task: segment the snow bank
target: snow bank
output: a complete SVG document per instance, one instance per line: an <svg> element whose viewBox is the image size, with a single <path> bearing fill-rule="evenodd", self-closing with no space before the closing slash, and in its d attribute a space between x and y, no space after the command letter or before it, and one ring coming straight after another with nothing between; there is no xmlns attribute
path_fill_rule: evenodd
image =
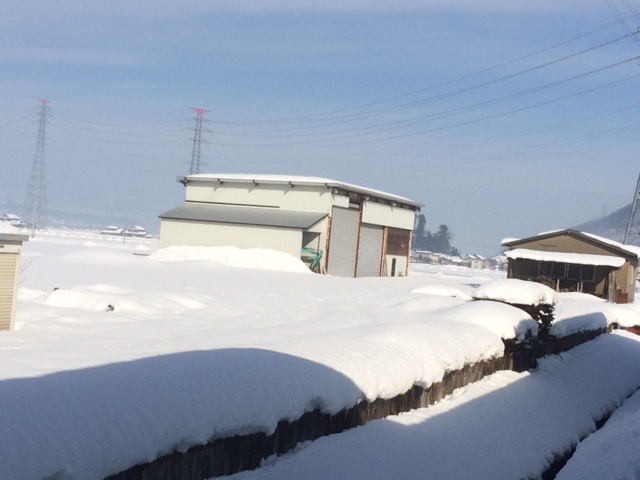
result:
<svg viewBox="0 0 640 480"><path fill-rule="evenodd" d="M231 246L218 247L172 246L157 251L149 255L151 259L164 262L193 261L209 261L239 268L255 269L302 273L312 273L306 265L299 259L285 253L273 250L256 248L250 249L241 249Z"/></svg>
<svg viewBox="0 0 640 480"><path fill-rule="evenodd" d="M623 333L602 336L593 341L557 356L541 360L537 371L521 373L507 371L498 373L456 391L439 403L428 408L374 422L341 434L322 438L301 448L296 453L269 460L262 469L226 477L235 480L277 479L282 480L324 480L329 479L374 480L430 478L441 480L479 479L506 480L525 478L539 478L556 456L569 450L580 438L595 430L595 421L613 409L632 391L640 385L640 337ZM564 479L585 479L636 478L632 476L619 477L606 473L592 476L568 476ZM620 459L639 465L637 447ZM585 457L585 471L589 468Z"/></svg>
<svg viewBox="0 0 640 480"><path fill-rule="evenodd" d="M391 398L418 384L426 387L442 379L446 372L502 355L504 338L518 338L538 326L523 311L502 303L478 301L439 295L456 289L465 293L490 280L466 269L443 276L429 273L401 278L354 279L313 275L290 275L284 265L301 266L299 259L270 251L255 252L258 259L242 258L248 252L222 248L204 249L179 247L161 250L149 257L131 254L134 247L94 235L86 247L80 243L88 239L44 233L25 246L25 256L35 258L21 274L15 332L0 332L0 478L14 480L52 478L95 480L175 449L181 450L213 437L259 430L272 431L279 421L319 407L331 412L365 399ZM494 436L501 417L496 413L482 430L470 432L474 443ZM526 406L512 408L530 419L538 419ZM520 453L506 445L500 454L510 457ZM262 258L277 271L256 269ZM244 261L248 268L226 268L221 260L237 266ZM459 418L448 425L453 432L459 429ZM500 429L513 429L512 419ZM447 288L429 288L429 282ZM611 389L603 388L603 395L611 395ZM381 444L392 445L387 437Z"/></svg>
<svg viewBox="0 0 640 480"><path fill-rule="evenodd" d="M474 290L471 295L473 299L494 300L512 304L533 305L546 304L551 305L556 304L556 292L552 289L540 283L526 281L515 279L499 279L483 284Z"/></svg>
<svg viewBox="0 0 640 480"><path fill-rule="evenodd" d="M638 455L640 451L640 392L638 392L625 401L621 408L616 411L601 430L588 437L579 444L574 454L557 476L555 480L591 480L614 479L637 479L640 472L640 459Z"/></svg>
<svg viewBox="0 0 640 480"><path fill-rule="evenodd" d="M511 339L515 338L520 340L529 335L536 335L538 331L538 323L530 317L527 313L520 309L506 304L494 302L479 301L477 302L472 302L452 308L444 312L444 320L452 320L470 325L480 326L493 332L503 339Z"/></svg>
<svg viewBox="0 0 640 480"><path fill-rule="evenodd" d="M579 332L606 328L614 323L622 327L629 327L640 325L640 305L632 304L614 304L592 295L573 292L558 293L558 300L555 307L554 318L550 331L553 336L562 337Z"/></svg>

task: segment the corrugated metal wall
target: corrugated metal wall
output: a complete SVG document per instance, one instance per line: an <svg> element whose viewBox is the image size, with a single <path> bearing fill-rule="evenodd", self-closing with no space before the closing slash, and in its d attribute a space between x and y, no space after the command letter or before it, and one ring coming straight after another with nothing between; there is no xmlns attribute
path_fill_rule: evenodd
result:
<svg viewBox="0 0 640 480"><path fill-rule="evenodd" d="M15 310L15 305L17 286L18 264L19 254L15 253L0 253L0 330L8 330L12 328L13 322L13 317Z"/></svg>
<svg viewBox="0 0 640 480"><path fill-rule="evenodd" d="M354 277L355 272L360 213L358 210L333 207L327 269L327 274L338 276Z"/></svg>
<svg viewBox="0 0 640 480"><path fill-rule="evenodd" d="M375 277L380 276L381 266L384 228L380 226L374 225L362 224L360 232L360 237L358 251L356 277Z"/></svg>

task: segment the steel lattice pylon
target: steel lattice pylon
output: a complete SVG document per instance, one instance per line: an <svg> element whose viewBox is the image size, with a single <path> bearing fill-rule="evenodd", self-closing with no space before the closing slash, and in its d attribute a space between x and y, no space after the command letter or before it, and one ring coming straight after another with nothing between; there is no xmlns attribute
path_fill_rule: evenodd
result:
<svg viewBox="0 0 640 480"><path fill-rule="evenodd" d="M640 229L639 229L635 219L636 214L638 205L638 201L640 197L640 177L639 175L632 203L629 217L623 241L624 244L633 244L640 236Z"/></svg>
<svg viewBox="0 0 640 480"><path fill-rule="evenodd" d="M33 162L24 206L23 217L23 221L32 229L42 228L46 226L47 222L46 181L45 150L46 128L48 117L48 108L49 100L40 100L41 105L39 125L35 156Z"/></svg>
<svg viewBox="0 0 640 480"><path fill-rule="evenodd" d="M196 113L196 121L191 162L189 174L196 174L200 173L201 155L201 145L203 140L202 136L203 130L203 115L208 112L208 110L197 108L192 108Z"/></svg>

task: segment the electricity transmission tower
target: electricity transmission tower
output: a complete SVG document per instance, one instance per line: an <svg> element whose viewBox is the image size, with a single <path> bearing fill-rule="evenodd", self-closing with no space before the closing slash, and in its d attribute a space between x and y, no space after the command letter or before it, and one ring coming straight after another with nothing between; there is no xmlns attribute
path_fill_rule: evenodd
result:
<svg viewBox="0 0 640 480"><path fill-rule="evenodd" d="M638 201L640 197L640 174L638 180L634 194L633 200L631 206L630 215L628 221L627 226L624 237L623 244L632 244L640 235L640 230L635 222L635 217L637 210L638 205Z"/></svg>
<svg viewBox="0 0 640 480"><path fill-rule="evenodd" d="M208 113L208 110L197 108L192 108L196 113L196 118L195 131L193 141L193 146L190 170L189 174L196 174L200 173L201 157L201 145L203 141L202 136L203 130L207 131L209 130L203 129L203 118L205 113Z"/></svg>
<svg viewBox="0 0 640 480"><path fill-rule="evenodd" d="M49 100L40 100L41 107L40 112L39 126L35 153L24 206L23 217L23 221L35 232L35 228L43 228L47 223L46 184L45 153L46 127L48 119L48 108Z"/></svg>

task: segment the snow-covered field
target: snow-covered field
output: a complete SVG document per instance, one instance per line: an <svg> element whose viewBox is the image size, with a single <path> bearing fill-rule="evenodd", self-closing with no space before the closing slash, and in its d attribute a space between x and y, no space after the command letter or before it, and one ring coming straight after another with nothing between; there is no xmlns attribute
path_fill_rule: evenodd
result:
<svg viewBox="0 0 640 480"><path fill-rule="evenodd" d="M156 240L111 238L90 232L44 231L24 245L15 332L0 332L0 479L99 479L168 452L229 435L259 431L272 432L280 419L294 419L316 407L332 413L366 399L389 398L408 390L414 384L427 386L440 380L445 372L503 354L503 339L522 337L537 326L523 311L498 302L469 300L483 295L512 297L514 287L501 284L503 272L413 264L409 277L354 279L312 275L300 261L273 251L233 249L174 248L158 251ZM613 334L546 362L534 373L502 372L461 390L434 407L371 424L337 436L322 439L255 472L239 474L259 478L416 478L416 472L432 469L434 478L509 478L541 471L548 455L592 430L592 422L640 385L640 343L633 334ZM640 305L615 305L581 294L560 294L555 297L557 318L551 332L561 336L614 323L629 325L640 324ZM520 445L506 432L518 432L529 441ZM488 454L491 445L509 467ZM466 461L452 461L473 451ZM382 448L393 443L396 454ZM449 468L450 477L440 475Z"/></svg>

